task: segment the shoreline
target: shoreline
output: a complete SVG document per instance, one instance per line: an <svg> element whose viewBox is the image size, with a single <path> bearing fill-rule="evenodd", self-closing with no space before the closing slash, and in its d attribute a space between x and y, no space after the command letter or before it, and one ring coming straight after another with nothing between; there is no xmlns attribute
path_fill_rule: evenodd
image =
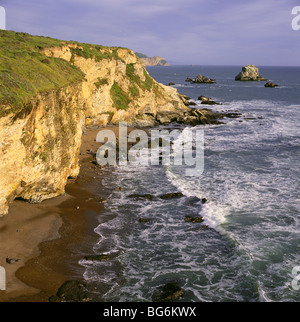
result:
<svg viewBox="0 0 300 322"><path fill-rule="evenodd" d="M31 204L18 200L11 203L8 215L0 218L0 265L6 269L6 291L0 291L0 302L48 302L49 297L55 295L58 289L65 281L73 279L82 280L85 268L78 263L79 260L93 251L93 245L98 241L99 237L93 230L99 225L98 217L104 207L97 200L96 188L103 175L99 166L92 163L95 157L87 151L96 151L101 144L94 141L100 129L89 129L82 137L80 160L80 173L76 180L70 180L67 185L65 194L52 199L46 200L39 204ZM16 259L17 261L10 264L6 262L6 258Z"/></svg>

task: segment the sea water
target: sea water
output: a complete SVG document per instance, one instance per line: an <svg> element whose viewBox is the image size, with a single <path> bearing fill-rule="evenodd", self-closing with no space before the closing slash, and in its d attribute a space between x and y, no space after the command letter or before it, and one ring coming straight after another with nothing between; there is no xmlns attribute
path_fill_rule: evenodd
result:
<svg viewBox="0 0 300 322"><path fill-rule="evenodd" d="M238 111L243 115L239 118L223 119L224 124L199 126L193 129L204 128L205 144L204 171L201 176L188 177L184 175L185 166L139 166L129 165L107 170L101 185L114 187L104 192L99 188L100 193L106 193L108 198L104 211L99 218L99 226L94 229L99 235L99 240L94 249L95 253L113 254L113 260L106 262L81 261L86 268L85 279L106 286L105 301L152 301L152 296L157 288L171 281L180 285L186 291L180 301L300 301L300 291L291 285L295 277L292 273L293 268L300 265L300 173L299 169L300 151L300 67L260 67L260 74L281 86L277 88L264 88L264 82L238 82L233 79L240 72L240 67L228 66L172 66L167 67L149 67L148 71L153 78L164 85L174 81L177 91L188 96L197 104L196 108L203 107L197 99L201 94L223 104L209 107L217 111ZM195 78L198 73L217 80L217 84L192 84L185 82L187 76ZM182 192L184 197L165 200L159 198L163 193ZM184 220L188 216L203 216L203 223L191 223ZM150 194L157 198L151 200L144 198L128 198L132 194ZM139 223L140 217L152 219L147 223ZM207 202L203 204L201 198L206 198Z"/></svg>

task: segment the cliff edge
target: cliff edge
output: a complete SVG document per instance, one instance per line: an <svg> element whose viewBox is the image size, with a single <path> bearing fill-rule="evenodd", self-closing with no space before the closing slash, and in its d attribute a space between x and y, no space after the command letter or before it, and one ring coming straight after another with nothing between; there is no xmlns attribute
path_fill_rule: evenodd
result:
<svg viewBox="0 0 300 322"><path fill-rule="evenodd" d="M21 198L30 202L37 202L63 194L68 177L76 177L79 172L78 159L82 133L84 126L96 125L103 126L124 121L133 126L150 126L155 124L156 115L161 112L177 111L182 112L188 110L182 98L175 89L158 83L149 75L140 59L129 48L109 47L65 41L10 31L0 31L0 174L0 216L7 213L9 203L16 198Z"/></svg>
<svg viewBox="0 0 300 322"><path fill-rule="evenodd" d="M18 197L33 203L37 203L64 193L68 178L76 177L79 172L79 154L83 129L87 126L104 126L121 122L127 122L129 126L146 127L174 122L191 125L213 123L220 115L207 110L195 110L188 107L189 101L174 88L157 83L148 73L143 62L129 48L111 47L61 40L2 30L0 34L0 185L0 216L8 212L9 203Z"/></svg>

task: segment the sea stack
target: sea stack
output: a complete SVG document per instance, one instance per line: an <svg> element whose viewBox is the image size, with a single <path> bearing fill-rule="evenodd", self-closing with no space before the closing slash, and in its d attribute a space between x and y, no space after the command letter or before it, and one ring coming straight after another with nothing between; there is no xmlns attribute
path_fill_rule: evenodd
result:
<svg viewBox="0 0 300 322"><path fill-rule="evenodd" d="M242 70L235 78L236 81L267 81L267 79L263 77L259 74L258 68L253 65L247 65L242 67Z"/></svg>

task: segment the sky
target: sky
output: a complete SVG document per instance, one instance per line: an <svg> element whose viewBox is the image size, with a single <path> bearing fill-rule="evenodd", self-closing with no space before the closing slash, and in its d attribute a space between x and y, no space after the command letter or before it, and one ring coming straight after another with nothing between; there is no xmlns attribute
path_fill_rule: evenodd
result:
<svg viewBox="0 0 300 322"><path fill-rule="evenodd" d="M292 15L292 9L296 6L300 6L300 0L120 0L0 0L0 5L6 9L6 29L25 32L35 35L47 36L64 40L72 40L109 46L119 46L126 47L149 56L161 56L171 63L203 65L240 65L253 64L259 66L267 65L280 66L300 66L300 30L296 31L292 29L292 21L296 16Z"/></svg>

